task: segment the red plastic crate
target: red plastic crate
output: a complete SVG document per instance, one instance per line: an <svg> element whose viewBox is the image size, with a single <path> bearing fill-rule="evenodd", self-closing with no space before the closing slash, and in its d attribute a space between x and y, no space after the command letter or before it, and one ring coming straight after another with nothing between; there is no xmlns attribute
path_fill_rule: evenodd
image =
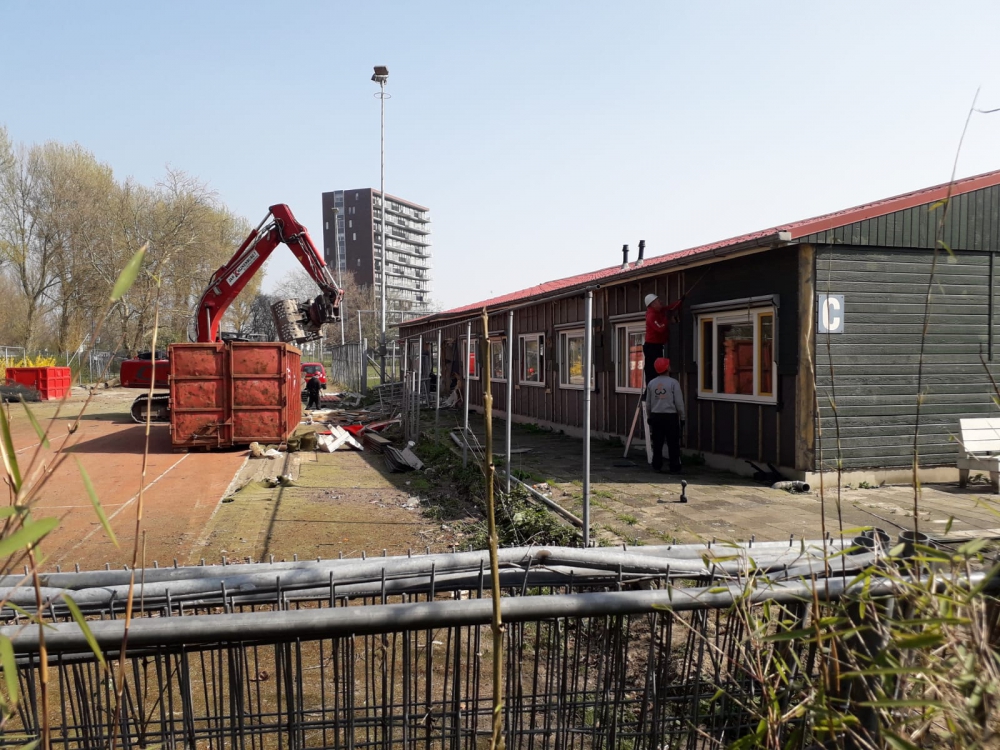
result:
<svg viewBox="0 0 1000 750"><path fill-rule="evenodd" d="M62 398L71 388L72 375L70 367L7 367L6 372L6 380L10 383L20 384L38 390L43 400L54 400Z"/></svg>

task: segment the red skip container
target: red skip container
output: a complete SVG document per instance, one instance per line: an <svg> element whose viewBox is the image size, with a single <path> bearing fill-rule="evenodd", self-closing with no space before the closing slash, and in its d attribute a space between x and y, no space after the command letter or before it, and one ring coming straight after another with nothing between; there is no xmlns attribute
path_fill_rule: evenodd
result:
<svg viewBox="0 0 1000 750"><path fill-rule="evenodd" d="M70 391L72 376L70 367L7 367L6 372L7 383L18 384L36 389L40 393L42 400L53 400L60 399Z"/></svg>
<svg viewBox="0 0 1000 750"><path fill-rule="evenodd" d="M171 438L174 449L223 448L252 443L282 443L298 426L301 416L300 349L281 343L219 342L170 345Z"/></svg>

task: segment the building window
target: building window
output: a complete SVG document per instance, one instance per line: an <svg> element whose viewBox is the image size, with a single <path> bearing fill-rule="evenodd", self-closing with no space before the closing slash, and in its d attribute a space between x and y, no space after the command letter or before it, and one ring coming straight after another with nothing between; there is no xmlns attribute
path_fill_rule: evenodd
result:
<svg viewBox="0 0 1000 750"><path fill-rule="evenodd" d="M353 220L348 220L348 228L353 228Z"/></svg>
<svg viewBox="0 0 1000 750"><path fill-rule="evenodd" d="M325 221L325 229L328 230L329 230L329 222L327 221Z"/></svg>
<svg viewBox="0 0 1000 750"><path fill-rule="evenodd" d="M640 393L643 387L644 373L644 362L643 347L645 328L643 321L615 326L615 352L616 392Z"/></svg>
<svg viewBox="0 0 1000 750"><path fill-rule="evenodd" d="M356 233L352 233L352 241L356 241L357 238Z"/></svg>
<svg viewBox="0 0 1000 750"><path fill-rule="evenodd" d="M506 382L507 355L505 339L499 338L494 338L489 340L490 354L490 373L492 381L501 382Z"/></svg>
<svg viewBox="0 0 1000 750"><path fill-rule="evenodd" d="M544 345L545 335L541 333L527 334L519 336L520 349L519 382L525 385L543 386L545 382L544 371Z"/></svg>
<svg viewBox="0 0 1000 750"><path fill-rule="evenodd" d="M768 306L756 308L717 312L698 316L698 369L699 395L704 398L765 403L774 403L776 399L774 385L776 378L775 347L775 307Z"/></svg>
<svg viewBox="0 0 1000 750"><path fill-rule="evenodd" d="M480 379L478 368L478 339L474 338L472 340L471 352L468 346L468 339L462 337L462 352L468 359L468 365L469 379L476 380ZM461 374L465 377L465 371Z"/></svg>
<svg viewBox="0 0 1000 750"><path fill-rule="evenodd" d="M570 389L583 389L584 385L583 365L584 361L584 330L562 331L559 335L559 355L560 387ZM594 387L593 367L591 368L590 387Z"/></svg>

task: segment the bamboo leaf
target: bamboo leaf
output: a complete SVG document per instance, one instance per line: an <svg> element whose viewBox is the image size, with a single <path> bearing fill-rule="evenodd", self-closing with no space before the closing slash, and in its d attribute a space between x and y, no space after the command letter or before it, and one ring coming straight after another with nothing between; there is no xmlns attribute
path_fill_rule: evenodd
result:
<svg viewBox="0 0 1000 750"><path fill-rule="evenodd" d="M110 298L112 302L118 301L131 287L134 283L140 270L148 247L148 243L142 246L129 260L119 275L114 287Z"/></svg>
<svg viewBox="0 0 1000 750"><path fill-rule="evenodd" d="M0 520L7 518L16 514L23 509L18 506L4 506L0 508Z"/></svg>
<svg viewBox="0 0 1000 750"><path fill-rule="evenodd" d="M921 619L917 618L911 619L900 619L893 622L894 626L919 626L930 627L940 625L965 626L969 625L973 622L970 618L958 617L940 617L936 618L931 618Z"/></svg>
<svg viewBox="0 0 1000 750"><path fill-rule="evenodd" d="M918 699L885 699L881 700L859 702L855 705L874 708L930 708L943 709L944 705L938 701Z"/></svg>
<svg viewBox="0 0 1000 750"><path fill-rule="evenodd" d="M765 643L772 642L778 642L803 639L803 640L810 639L816 635L815 629L810 628L808 629L800 629L771 634L763 637L761 641Z"/></svg>
<svg viewBox="0 0 1000 750"><path fill-rule="evenodd" d="M51 446L50 445L44 429L43 429L35 416L22 396L21 398L21 402L30 422L43 446L47 449Z"/></svg>
<svg viewBox="0 0 1000 750"><path fill-rule="evenodd" d="M119 544L100 503L99 499L88 474L79 459L75 457L81 477L90 500L97 516L105 532L117 548Z"/></svg>
<svg viewBox="0 0 1000 750"><path fill-rule="evenodd" d="M18 700L18 675L17 666L12 643L10 639L5 636L0 636L0 666L2 666L7 693L11 704L16 704Z"/></svg>
<svg viewBox="0 0 1000 750"><path fill-rule="evenodd" d="M25 523L21 528L0 541L0 559L5 558L16 552L35 544L58 525L58 518L43 518L38 521Z"/></svg>
<svg viewBox="0 0 1000 750"><path fill-rule="evenodd" d="M970 557L974 556L986 546L986 540L982 538L978 538L965 543L956 550L957 555L966 557Z"/></svg>
<svg viewBox="0 0 1000 750"><path fill-rule="evenodd" d="M881 676L916 675L925 674L932 668L915 666L911 667L883 667L841 672L839 676L843 679L849 679L867 676Z"/></svg>
<svg viewBox="0 0 1000 750"><path fill-rule="evenodd" d="M64 593L62 597L70 611L74 620L80 628L93 652L102 665L105 665L105 658L90 628L77 605L69 595Z"/></svg>
<svg viewBox="0 0 1000 750"><path fill-rule="evenodd" d="M907 740L894 734L887 732L884 735L887 745L893 750L918 750L918 746Z"/></svg>
<svg viewBox="0 0 1000 750"><path fill-rule="evenodd" d="M937 645L941 643L943 639L942 634L937 632L928 632L899 637L895 640L894 645L899 648L910 649L920 649Z"/></svg>
<svg viewBox="0 0 1000 750"><path fill-rule="evenodd" d="M10 429L6 413L3 408L0 408L0 455L2 455L4 465L7 475L10 477L15 494L19 492L21 484L21 475L13 445Z"/></svg>

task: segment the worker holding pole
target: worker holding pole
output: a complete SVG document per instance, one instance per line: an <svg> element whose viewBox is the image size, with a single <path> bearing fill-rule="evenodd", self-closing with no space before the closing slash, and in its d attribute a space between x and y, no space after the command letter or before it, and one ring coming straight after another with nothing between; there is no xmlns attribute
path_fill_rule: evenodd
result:
<svg viewBox="0 0 1000 750"><path fill-rule="evenodd" d="M665 349L669 338L669 315L679 309L683 302L684 297L665 306L656 294L649 294L645 296L646 314L646 327L643 348L645 381L646 385L658 374L654 365L657 359L664 357L667 353Z"/></svg>

